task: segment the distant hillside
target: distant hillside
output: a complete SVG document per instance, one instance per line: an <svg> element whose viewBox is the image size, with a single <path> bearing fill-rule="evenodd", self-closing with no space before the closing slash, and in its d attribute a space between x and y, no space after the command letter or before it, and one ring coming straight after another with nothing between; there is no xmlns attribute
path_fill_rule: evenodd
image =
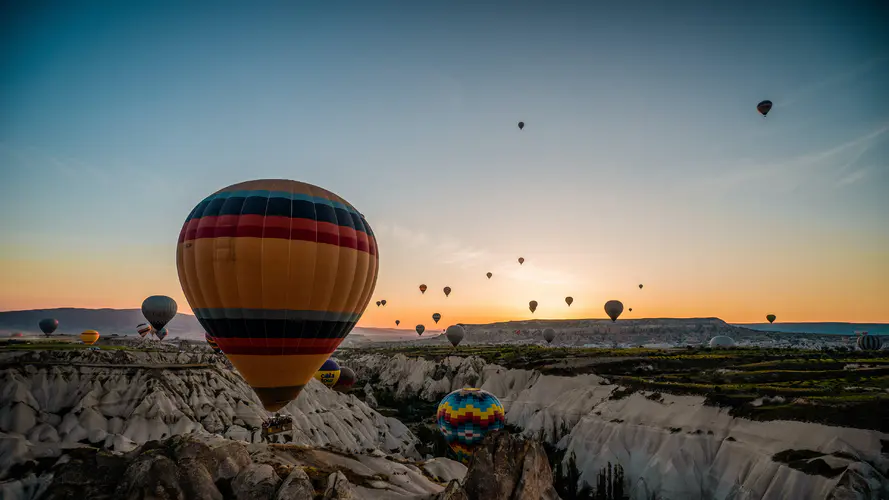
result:
<svg viewBox="0 0 889 500"><path fill-rule="evenodd" d="M56 318L59 322L59 327L54 334L78 334L87 329L97 330L103 335L118 334L123 335L136 334L136 325L146 322L140 309L101 309L60 308L52 309L0 312L0 335L6 335L13 332L21 332L25 334L42 334L37 323L44 318ZM203 337L203 329L193 315L179 313L167 326L170 338L181 337L198 339Z"/></svg>
<svg viewBox="0 0 889 500"><path fill-rule="evenodd" d="M853 323L831 322L822 322L820 323L776 323L736 324L735 326L748 328L752 330L785 333L809 333L843 335L853 335L857 331L866 331L870 334L877 335L889 335L889 324L883 323Z"/></svg>
<svg viewBox="0 0 889 500"><path fill-rule="evenodd" d="M49 309L0 312L0 336L6 336L15 332L20 332L26 335L42 335L37 323L43 318L56 318L59 322L59 327L54 334L61 334L65 335L78 334L87 329L97 330L103 335L117 334L122 335L136 335L136 325L146 322L140 309L110 309L58 308ZM169 338L181 337L195 340L204 339L204 330L193 315L180 313L168 324ZM413 330L378 329L356 327L350 336L356 336L355 340L360 341L359 336L365 335L378 340L392 340L414 336Z"/></svg>

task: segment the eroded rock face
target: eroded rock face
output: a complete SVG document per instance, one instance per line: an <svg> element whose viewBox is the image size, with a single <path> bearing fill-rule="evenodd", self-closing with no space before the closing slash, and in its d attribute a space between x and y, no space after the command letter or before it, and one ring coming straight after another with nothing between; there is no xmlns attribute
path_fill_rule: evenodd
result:
<svg viewBox="0 0 889 500"><path fill-rule="evenodd" d="M478 500L494 498L506 500L556 500L560 498L553 485L553 476L545 451L540 443L511 435L504 430L487 435L474 455L461 488L453 480L439 496L438 500Z"/></svg>
<svg viewBox="0 0 889 500"><path fill-rule="evenodd" d="M34 470L42 470L41 476L30 475L29 483L19 482L0 489L0 498L37 498L39 491L45 491L43 498L58 500L150 499L157 500L251 500L256 499L293 500L366 498L376 490L385 491L385 498L427 498L444 490L443 485L422 473L418 466L405 459L397 460L390 456L357 455L330 449L325 450L289 445L252 444L192 434L147 443L128 453L113 454L105 450L90 448L70 449L63 458L53 463L33 465Z"/></svg>

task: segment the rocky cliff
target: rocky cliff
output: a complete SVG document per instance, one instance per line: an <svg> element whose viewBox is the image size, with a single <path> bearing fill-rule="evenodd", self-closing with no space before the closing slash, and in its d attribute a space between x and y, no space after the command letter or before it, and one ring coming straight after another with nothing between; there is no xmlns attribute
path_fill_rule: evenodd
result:
<svg viewBox="0 0 889 500"><path fill-rule="evenodd" d="M691 499L736 498L889 498L889 435L874 431L793 421L754 421L731 416L727 409L707 405L704 397L628 391L595 374L572 376L543 375L535 370L507 369L475 357L448 357L438 361L414 357L354 353L345 357L363 381L372 381L373 394L404 400L419 399L434 403L449 391L465 386L477 386L496 394L506 408L508 424L521 430L524 436L539 438L557 449L562 471L577 467L577 489L596 484L598 474L610 463L621 466L631 498Z"/></svg>
<svg viewBox="0 0 889 500"><path fill-rule="evenodd" d="M255 443L262 441L261 424L267 415L252 391L239 376L227 369L220 358L211 354L122 351L76 351L26 351L0 353L0 480L10 477L12 469L26 463L56 459L77 448L96 447L117 452L128 452L147 442L185 434L215 435L233 440ZM280 413L293 416L293 430L272 437L279 442L316 447L329 446L344 452L379 452L393 456L417 457L414 446L416 439L409 430L396 419L382 416L355 397L335 392L312 380L299 399L286 406Z"/></svg>

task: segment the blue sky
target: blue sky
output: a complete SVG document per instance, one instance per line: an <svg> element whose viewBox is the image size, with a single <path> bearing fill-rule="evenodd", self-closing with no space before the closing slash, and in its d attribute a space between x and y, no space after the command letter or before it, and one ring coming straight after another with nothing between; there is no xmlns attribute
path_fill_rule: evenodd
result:
<svg viewBox="0 0 889 500"><path fill-rule="evenodd" d="M137 305L147 293L181 294L175 272L175 242L183 219L200 199L221 187L250 178L283 177L315 183L346 197L378 229L382 254L379 290L394 296L419 280L460 280L523 255L539 267L531 280L515 276L513 303L527 304L526 295L560 296L568 283L601 316L599 298L623 292L619 285L648 279L665 291L647 306L663 314L728 315L734 321L759 319L761 303L781 304L793 318L888 320L889 281L889 33L889 9L874 2L679 2L664 8L663 2L343 2L336 6L322 2L159 2L144 4L124 2L21 2L0 16L0 214L0 270L13 277L0 295L0 309L61 305ZM759 100L772 99L776 105L765 121L754 110ZM28 289L34 281L59 283L54 291ZM707 302L727 282L738 291ZM671 297L702 303L698 309L679 307ZM846 306L817 315L839 299ZM804 283L796 298L787 283Z"/></svg>

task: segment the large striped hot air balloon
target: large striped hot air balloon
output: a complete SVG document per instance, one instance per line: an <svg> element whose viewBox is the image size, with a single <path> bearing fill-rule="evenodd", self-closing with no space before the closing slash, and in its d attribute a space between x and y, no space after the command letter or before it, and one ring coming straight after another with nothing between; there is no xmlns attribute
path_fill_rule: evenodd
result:
<svg viewBox="0 0 889 500"><path fill-rule="evenodd" d="M86 330L80 334L80 338L84 344L91 345L97 342L100 336L99 332L95 330Z"/></svg>
<svg viewBox="0 0 889 500"><path fill-rule="evenodd" d="M445 440L454 452L460 462L468 464L478 445L488 433L504 428L506 422L504 409L501 403L492 393L476 388L465 388L451 392L441 402L438 408L437 416L439 428Z"/></svg>
<svg viewBox="0 0 889 500"><path fill-rule="evenodd" d="M198 320L253 389L267 410L276 411L299 395L303 388L353 328L369 302L376 283L378 268L377 243L373 232L363 216L340 196L316 186L289 180L255 180L229 186L202 200L189 215L181 231L177 251L177 267L184 294Z"/></svg>
<svg viewBox="0 0 889 500"><path fill-rule="evenodd" d="M335 386L341 374L341 370L338 364L332 359L328 359L323 364L319 370L315 373L314 377L325 385L331 388Z"/></svg>

